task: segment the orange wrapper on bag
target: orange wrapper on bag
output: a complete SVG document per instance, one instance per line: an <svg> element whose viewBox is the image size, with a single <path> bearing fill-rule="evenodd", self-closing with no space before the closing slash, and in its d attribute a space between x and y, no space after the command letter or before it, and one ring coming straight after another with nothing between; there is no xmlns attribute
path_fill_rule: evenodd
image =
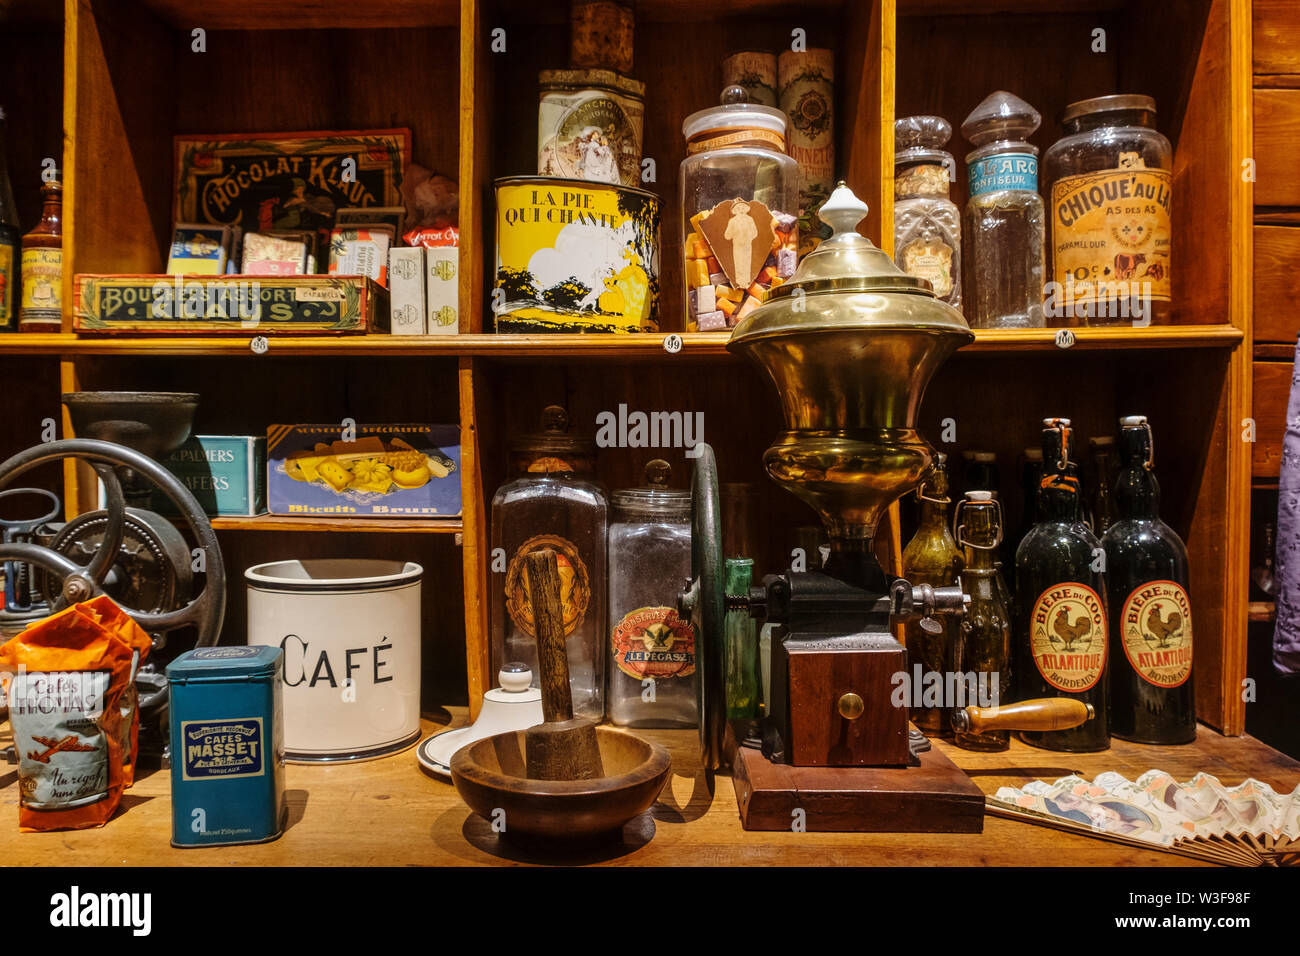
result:
<svg viewBox="0 0 1300 956"><path fill-rule="evenodd" d="M25 832L102 826L115 812L123 790L133 778L138 720L133 701L135 674L151 643L142 630L106 596L68 608L32 625L0 647L0 665L7 673L9 712L19 764L19 827Z"/></svg>
<svg viewBox="0 0 1300 956"><path fill-rule="evenodd" d="M133 785L138 753L139 720L138 693L135 681L135 674L140 665L144 664L152 648L152 640L146 632L107 595L103 595L73 607L84 613L98 615L99 624L111 630L124 642L139 652L139 657L132 669L131 676L120 699L120 709L122 714L120 743L123 753L124 787L129 789Z"/></svg>

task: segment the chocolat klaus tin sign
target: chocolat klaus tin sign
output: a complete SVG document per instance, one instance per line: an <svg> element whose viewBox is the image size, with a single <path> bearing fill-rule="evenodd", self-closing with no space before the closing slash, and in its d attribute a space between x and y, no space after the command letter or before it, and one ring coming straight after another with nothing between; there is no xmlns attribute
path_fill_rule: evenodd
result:
<svg viewBox="0 0 1300 956"><path fill-rule="evenodd" d="M177 136L175 142L175 221L238 225L246 232L277 230L312 230L327 238L338 208L402 206L401 183L410 155L410 130L399 128L367 131L333 131L257 134Z"/></svg>

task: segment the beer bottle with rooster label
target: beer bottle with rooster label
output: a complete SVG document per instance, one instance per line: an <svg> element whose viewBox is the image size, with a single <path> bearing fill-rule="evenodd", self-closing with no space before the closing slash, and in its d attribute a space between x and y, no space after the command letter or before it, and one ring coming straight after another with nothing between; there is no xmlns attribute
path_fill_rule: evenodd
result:
<svg viewBox="0 0 1300 956"><path fill-rule="evenodd" d="M1043 440L1043 472L1037 496L1038 521L1017 547L1016 559L1016 661L1014 667L1019 698L1070 697L1091 705L1096 715L1080 726L1064 730L1019 732L1022 741L1056 751L1087 752L1107 749L1108 641L1104 555L1099 542L1082 519L1079 469L1070 459L1075 437L1068 418L1044 419Z"/></svg>
<svg viewBox="0 0 1300 956"><path fill-rule="evenodd" d="M1160 491L1153 469L1154 456L1151 432L1145 416L1122 417L1119 447L1122 465L1114 491L1118 518L1101 539L1106 554L1112 661L1111 731L1118 737L1143 743L1165 745L1189 743L1197 737L1192 673L1193 657L1193 630L1188 591L1188 557L1181 537L1158 517Z"/></svg>

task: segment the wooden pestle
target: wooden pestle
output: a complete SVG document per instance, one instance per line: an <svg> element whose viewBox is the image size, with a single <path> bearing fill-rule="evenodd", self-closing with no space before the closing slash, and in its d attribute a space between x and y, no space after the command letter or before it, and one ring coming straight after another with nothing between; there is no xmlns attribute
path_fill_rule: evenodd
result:
<svg viewBox="0 0 1300 956"><path fill-rule="evenodd" d="M594 719L574 717L560 594L560 580L555 551L541 550L525 555L529 595L537 641L544 723L525 730L526 778L548 780L584 780L604 777Z"/></svg>

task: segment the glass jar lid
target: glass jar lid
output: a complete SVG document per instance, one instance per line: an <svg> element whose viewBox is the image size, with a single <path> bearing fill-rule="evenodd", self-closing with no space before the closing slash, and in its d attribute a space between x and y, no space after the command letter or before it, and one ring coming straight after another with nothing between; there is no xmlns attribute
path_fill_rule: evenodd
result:
<svg viewBox="0 0 1300 956"><path fill-rule="evenodd" d="M690 490L667 487L673 473L670 464L662 459L654 459L647 464L644 471L646 482L643 486L615 490L612 495L612 503L618 508L639 513L675 513L689 511L691 498Z"/></svg>
<svg viewBox="0 0 1300 956"><path fill-rule="evenodd" d="M689 154L711 149L741 146L765 146L785 152L789 122L785 113L778 109L761 105L750 101L748 92L739 85L725 87L720 98L720 105L696 111L685 118L682 127Z"/></svg>
<svg viewBox="0 0 1300 956"><path fill-rule="evenodd" d="M987 97L968 115L961 127L963 135L969 142L977 146L1005 140L1026 141L1040 126L1041 116L1035 108L1019 97L1007 91L996 91Z"/></svg>
<svg viewBox="0 0 1300 956"><path fill-rule="evenodd" d="M951 154L943 149L951 137L952 129L950 123L943 117L928 115L897 118L894 125L896 150L895 157L896 166L918 163L929 163L946 164L952 161Z"/></svg>
<svg viewBox="0 0 1300 956"><path fill-rule="evenodd" d="M568 435L570 420L567 412L562 406L550 405L543 410L538 431L517 436L510 441L509 449L512 454L535 455L539 457L550 456L590 456L594 454L595 445L593 440Z"/></svg>
<svg viewBox="0 0 1300 956"><path fill-rule="evenodd" d="M1064 124L1087 115L1126 111L1145 111L1156 114L1156 104L1153 97L1139 94L1114 94L1087 99L1068 104L1062 114L1060 123Z"/></svg>

